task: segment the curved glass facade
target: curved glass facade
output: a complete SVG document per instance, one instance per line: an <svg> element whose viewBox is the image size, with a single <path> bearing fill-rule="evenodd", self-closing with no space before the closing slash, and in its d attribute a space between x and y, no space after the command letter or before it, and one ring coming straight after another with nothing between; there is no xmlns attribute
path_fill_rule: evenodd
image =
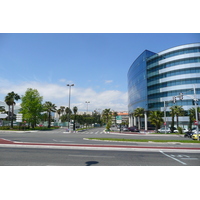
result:
<svg viewBox="0 0 200 200"><path fill-rule="evenodd" d="M148 110L163 110L164 102L165 100L167 107L167 111L173 104L173 96L177 96L182 92L184 96L182 101L177 100L176 105L181 105L186 110L193 108L192 99L186 95L194 96L194 91L193 89L195 85L197 97L195 98L200 99L200 43L194 43L175 47L168 49L159 53L154 53L146 50L137 58L131 66L128 73L128 97L129 102L128 109L130 114L138 107L142 107Z"/></svg>
<svg viewBox="0 0 200 200"><path fill-rule="evenodd" d="M147 80L146 59L151 56L155 54L155 53L145 50L133 63L130 68L128 74L128 107L129 113L131 113L138 107L147 107Z"/></svg>

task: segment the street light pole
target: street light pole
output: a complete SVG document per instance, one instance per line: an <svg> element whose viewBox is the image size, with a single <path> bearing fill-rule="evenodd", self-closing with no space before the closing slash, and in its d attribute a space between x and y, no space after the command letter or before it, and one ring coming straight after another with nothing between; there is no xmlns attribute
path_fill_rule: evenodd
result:
<svg viewBox="0 0 200 200"><path fill-rule="evenodd" d="M88 103L90 103L90 101L85 101L86 104L87 102L87 113L88 111Z"/></svg>
<svg viewBox="0 0 200 200"><path fill-rule="evenodd" d="M74 84L70 84L72 85L68 84L66 85L69 86L69 111L70 109L70 103L71 91L71 87L75 85ZM69 130L70 117L70 112L69 115L69 119L68 124L68 128Z"/></svg>

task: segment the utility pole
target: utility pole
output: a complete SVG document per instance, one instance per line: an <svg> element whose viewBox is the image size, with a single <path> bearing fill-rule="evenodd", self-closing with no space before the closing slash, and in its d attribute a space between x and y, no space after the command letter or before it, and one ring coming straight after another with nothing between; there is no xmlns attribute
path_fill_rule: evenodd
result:
<svg viewBox="0 0 200 200"><path fill-rule="evenodd" d="M66 85L69 86L69 111L70 109L70 103L71 91L71 87L75 85L74 84L70 84L72 85L68 84ZM70 126L69 128L70 121L70 114L69 112L69 116L68 127L69 130Z"/></svg>

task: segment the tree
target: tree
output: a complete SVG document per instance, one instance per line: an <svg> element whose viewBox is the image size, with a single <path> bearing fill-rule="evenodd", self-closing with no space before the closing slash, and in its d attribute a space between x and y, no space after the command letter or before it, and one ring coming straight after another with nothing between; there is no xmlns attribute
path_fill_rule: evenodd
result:
<svg viewBox="0 0 200 200"><path fill-rule="evenodd" d="M68 107L67 106L65 110L68 121L68 129L69 127L70 121L70 117L72 112L70 108Z"/></svg>
<svg viewBox="0 0 200 200"><path fill-rule="evenodd" d="M76 118L76 116L78 109L76 106L74 108L73 106L74 118L73 130L75 130Z"/></svg>
<svg viewBox="0 0 200 200"><path fill-rule="evenodd" d="M174 118L175 116L173 107L170 107L171 111L170 114L172 118L172 121L170 129L173 134L174 130Z"/></svg>
<svg viewBox="0 0 200 200"><path fill-rule="evenodd" d="M47 111L48 115L48 128L52 127L51 126L51 112L56 112L56 108L55 104L51 103L53 102L47 101L46 101L43 106L44 111Z"/></svg>
<svg viewBox="0 0 200 200"><path fill-rule="evenodd" d="M10 115L10 111L10 106L12 106L11 117L11 128L13 128L13 122L14 108L15 103L16 105L15 100L17 101L21 98L20 97L17 93L14 93L13 90L10 94L9 92L5 98L5 101L9 108L9 113L7 114ZM10 116L9 115L9 119L10 119Z"/></svg>
<svg viewBox="0 0 200 200"><path fill-rule="evenodd" d="M142 128L141 127L141 125L140 118L144 116L144 108L138 107L140 108L135 109L133 115L133 116L138 117L138 129Z"/></svg>
<svg viewBox="0 0 200 200"><path fill-rule="evenodd" d="M177 127L178 129L179 125L179 122L178 118L179 116L183 116L184 112L184 108L183 110L182 106L173 106L169 108L172 110L173 110L173 114L176 115Z"/></svg>
<svg viewBox="0 0 200 200"><path fill-rule="evenodd" d="M59 122L61 111L61 109L57 109L57 111L56 111L58 115L58 122Z"/></svg>
<svg viewBox="0 0 200 200"><path fill-rule="evenodd" d="M5 111L5 107L4 106L0 106L0 112L4 112Z"/></svg>
<svg viewBox="0 0 200 200"><path fill-rule="evenodd" d="M159 129L161 125L164 121L162 117L163 113L160 111L150 111L149 118L150 123L154 125L155 125L156 129L156 132L158 132L158 127Z"/></svg>
<svg viewBox="0 0 200 200"><path fill-rule="evenodd" d="M39 95L39 92L35 89L28 88L26 91L24 96L22 96L21 100L22 100L20 113L24 114L23 115L23 119L27 121L30 126L31 123L32 128L34 128L41 117L41 113L43 112L43 108L42 103L43 97Z"/></svg>
<svg viewBox="0 0 200 200"><path fill-rule="evenodd" d="M62 116L64 112L65 111L65 107L64 106L60 106L61 114Z"/></svg>
<svg viewBox="0 0 200 200"><path fill-rule="evenodd" d="M116 118L118 115L118 113L114 111L113 114L113 115L115 119L115 126L116 124Z"/></svg>
<svg viewBox="0 0 200 200"><path fill-rule="evenodd" d="M110 130L111 125L112 121L112 113L110 109L104 109L102 113L103 120L106 124L106 130Z"/></svg>

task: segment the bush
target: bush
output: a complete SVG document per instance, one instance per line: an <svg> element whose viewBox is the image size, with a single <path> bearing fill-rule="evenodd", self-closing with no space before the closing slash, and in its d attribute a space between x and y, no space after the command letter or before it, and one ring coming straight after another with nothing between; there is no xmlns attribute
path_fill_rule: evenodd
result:
<svg viewBox="0 0 200 200"><path fill-rule="evenodd" d="M9 130L10 128L10 126L0 126L0 130Z"/></svg>
<svg viewBox="0 0 200 200"><path fill-rule="evenodd" d="M180 127L177 128L179 134L183 134L183 129Z"/></svg>

